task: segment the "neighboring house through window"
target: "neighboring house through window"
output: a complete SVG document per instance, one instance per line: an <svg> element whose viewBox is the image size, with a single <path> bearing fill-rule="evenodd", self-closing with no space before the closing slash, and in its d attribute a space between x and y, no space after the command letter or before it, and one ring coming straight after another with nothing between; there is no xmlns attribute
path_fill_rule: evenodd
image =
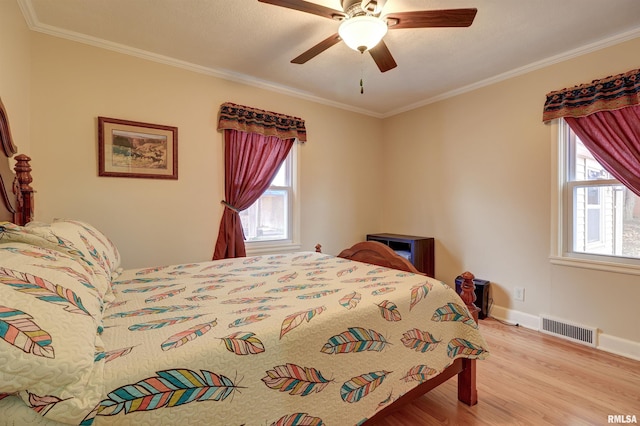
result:
<svg viewBox="0 0 640 426"><path fill-rule="evenodd" d="M260 198L253 205L240 213L247 251L253 253L258 253L262 250L266 251L289 250L299 247L298 234L298 206L296 193L297 171L297 144L294 144L287 158L272 181L270 186Z"/></svg>
<svg viewBox="0 0 640 426"><path fill-rule="evenodd" d="M614 269L618 267L634 270L640 275L640 198L609 174L590 153L563 119L558 119L558 189L556 210L557 224L555 235L557 244L551 258L562 263L576 261L586 267L602 269Z"/></svg>

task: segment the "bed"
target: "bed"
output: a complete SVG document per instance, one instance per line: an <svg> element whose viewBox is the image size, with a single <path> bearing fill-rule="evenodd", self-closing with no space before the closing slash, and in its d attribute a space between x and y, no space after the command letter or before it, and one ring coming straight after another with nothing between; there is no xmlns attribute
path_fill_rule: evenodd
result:
<svg viewBox="0 0 640 426"><path fill-rule="evenodd" d="M475 363L490 353L478 328L471 273L466 275L462 298L446 284L422 274L382 243L361 242L335 256L312 251L122 270L119 251L106 235L89 223L68 218L42 224L34 221L29 157L15 156L15 174L2 157L2 212L0 228L0 424L30 424L121 425L132 424L301 425L362 424L458 375L458 399L469 405L476 404ZM6 158L15 153L4 108L0 128Z"/></svg>

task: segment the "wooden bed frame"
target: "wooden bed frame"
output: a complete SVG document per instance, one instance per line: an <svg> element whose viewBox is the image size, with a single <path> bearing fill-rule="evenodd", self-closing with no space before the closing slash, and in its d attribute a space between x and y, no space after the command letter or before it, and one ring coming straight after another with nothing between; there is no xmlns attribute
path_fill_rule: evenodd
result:
<svg viewBox="0 0 640 426"><path fill-rule="evenodd" d="M30 158L23 154L14 156L17 150L12 140L6 112L0 99L0 142L2 146L0 157L0 221L9 221L21 226L32 220L34 207L34 191L30 184L32 182ZM440 374L415 388L379 412L369 421L383 417L407 402L428 392L453 377L458 375L458 399L468 405L474 405L478 402L476 384L476 360L468 359L457 359ZM342 251L338 256L344 258L415 273L421 274L409 261L401 257L384 244L372 241L358 243L351 247ZM478 308L474 305L475 297L473 274L464 272L461 296L477 323L478 320ZM13 172L10 165L12 157L15 163ZM316 251L321 252L321 247L317 244Z"/></svg>
<svg viewBox="0 0 640 426"><path fill-rule="evenodd" d="M0 144L2 148L0 158L0 221L9 221L22 226L32 220L33 214L33 190L30 185L32 181L30 163L31 159L23 153L14 157L15 164L13 172L10 166L10 159L17 153L17 149L12 140L8 118L4 105L0 99Z"/></svg>
<svg viewBox="0 0 640 426"><path fill-rule="evenodd" d="M458 376L458 400L470 406L477 404L478 398L476 384L476 359L458 358L447 368L437 376L423 383L401 397L377 413L370 421L381 418L396 410L401 406L420 396L425 394L456 375ZM424 275L420 272L406 259L396 254L391 248L377 241L367 241L357 243L351 247L339 253L338 257ZM474 275L469 272L465 272L461 275L463 279L460 296L477 324L479 308L473 303L476 301ZM315 246L316 252L321 252L321 244Z"/></svg>

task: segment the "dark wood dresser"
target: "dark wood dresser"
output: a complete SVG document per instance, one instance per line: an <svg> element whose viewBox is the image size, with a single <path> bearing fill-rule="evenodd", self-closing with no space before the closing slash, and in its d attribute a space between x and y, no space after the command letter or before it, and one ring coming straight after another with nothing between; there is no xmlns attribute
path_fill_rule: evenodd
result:
<svg viewBox="0 0 640 426"><path fill-rule="evenodd" d="M365 237L367 241L378 241L388 246L402 256L405 257L420 271L431 277L435 277L435 261L434 250L435 242L435 238L386 233L381 233L377 234L369 234Z"/></svg>

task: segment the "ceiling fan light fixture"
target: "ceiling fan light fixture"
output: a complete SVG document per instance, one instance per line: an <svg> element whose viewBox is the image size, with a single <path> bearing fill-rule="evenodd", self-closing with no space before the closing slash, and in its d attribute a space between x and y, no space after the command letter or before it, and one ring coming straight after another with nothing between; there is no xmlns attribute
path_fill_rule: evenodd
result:
<svg viewBox="0 0 640 426"><path fill-rule="evenodd" d="M349 47L358 51L363 52L372 48L379 43L387 32L387 24L382 20L373 16L365 15L360 15L345 20L340 24L338 32L340 36Z"/></svg>

